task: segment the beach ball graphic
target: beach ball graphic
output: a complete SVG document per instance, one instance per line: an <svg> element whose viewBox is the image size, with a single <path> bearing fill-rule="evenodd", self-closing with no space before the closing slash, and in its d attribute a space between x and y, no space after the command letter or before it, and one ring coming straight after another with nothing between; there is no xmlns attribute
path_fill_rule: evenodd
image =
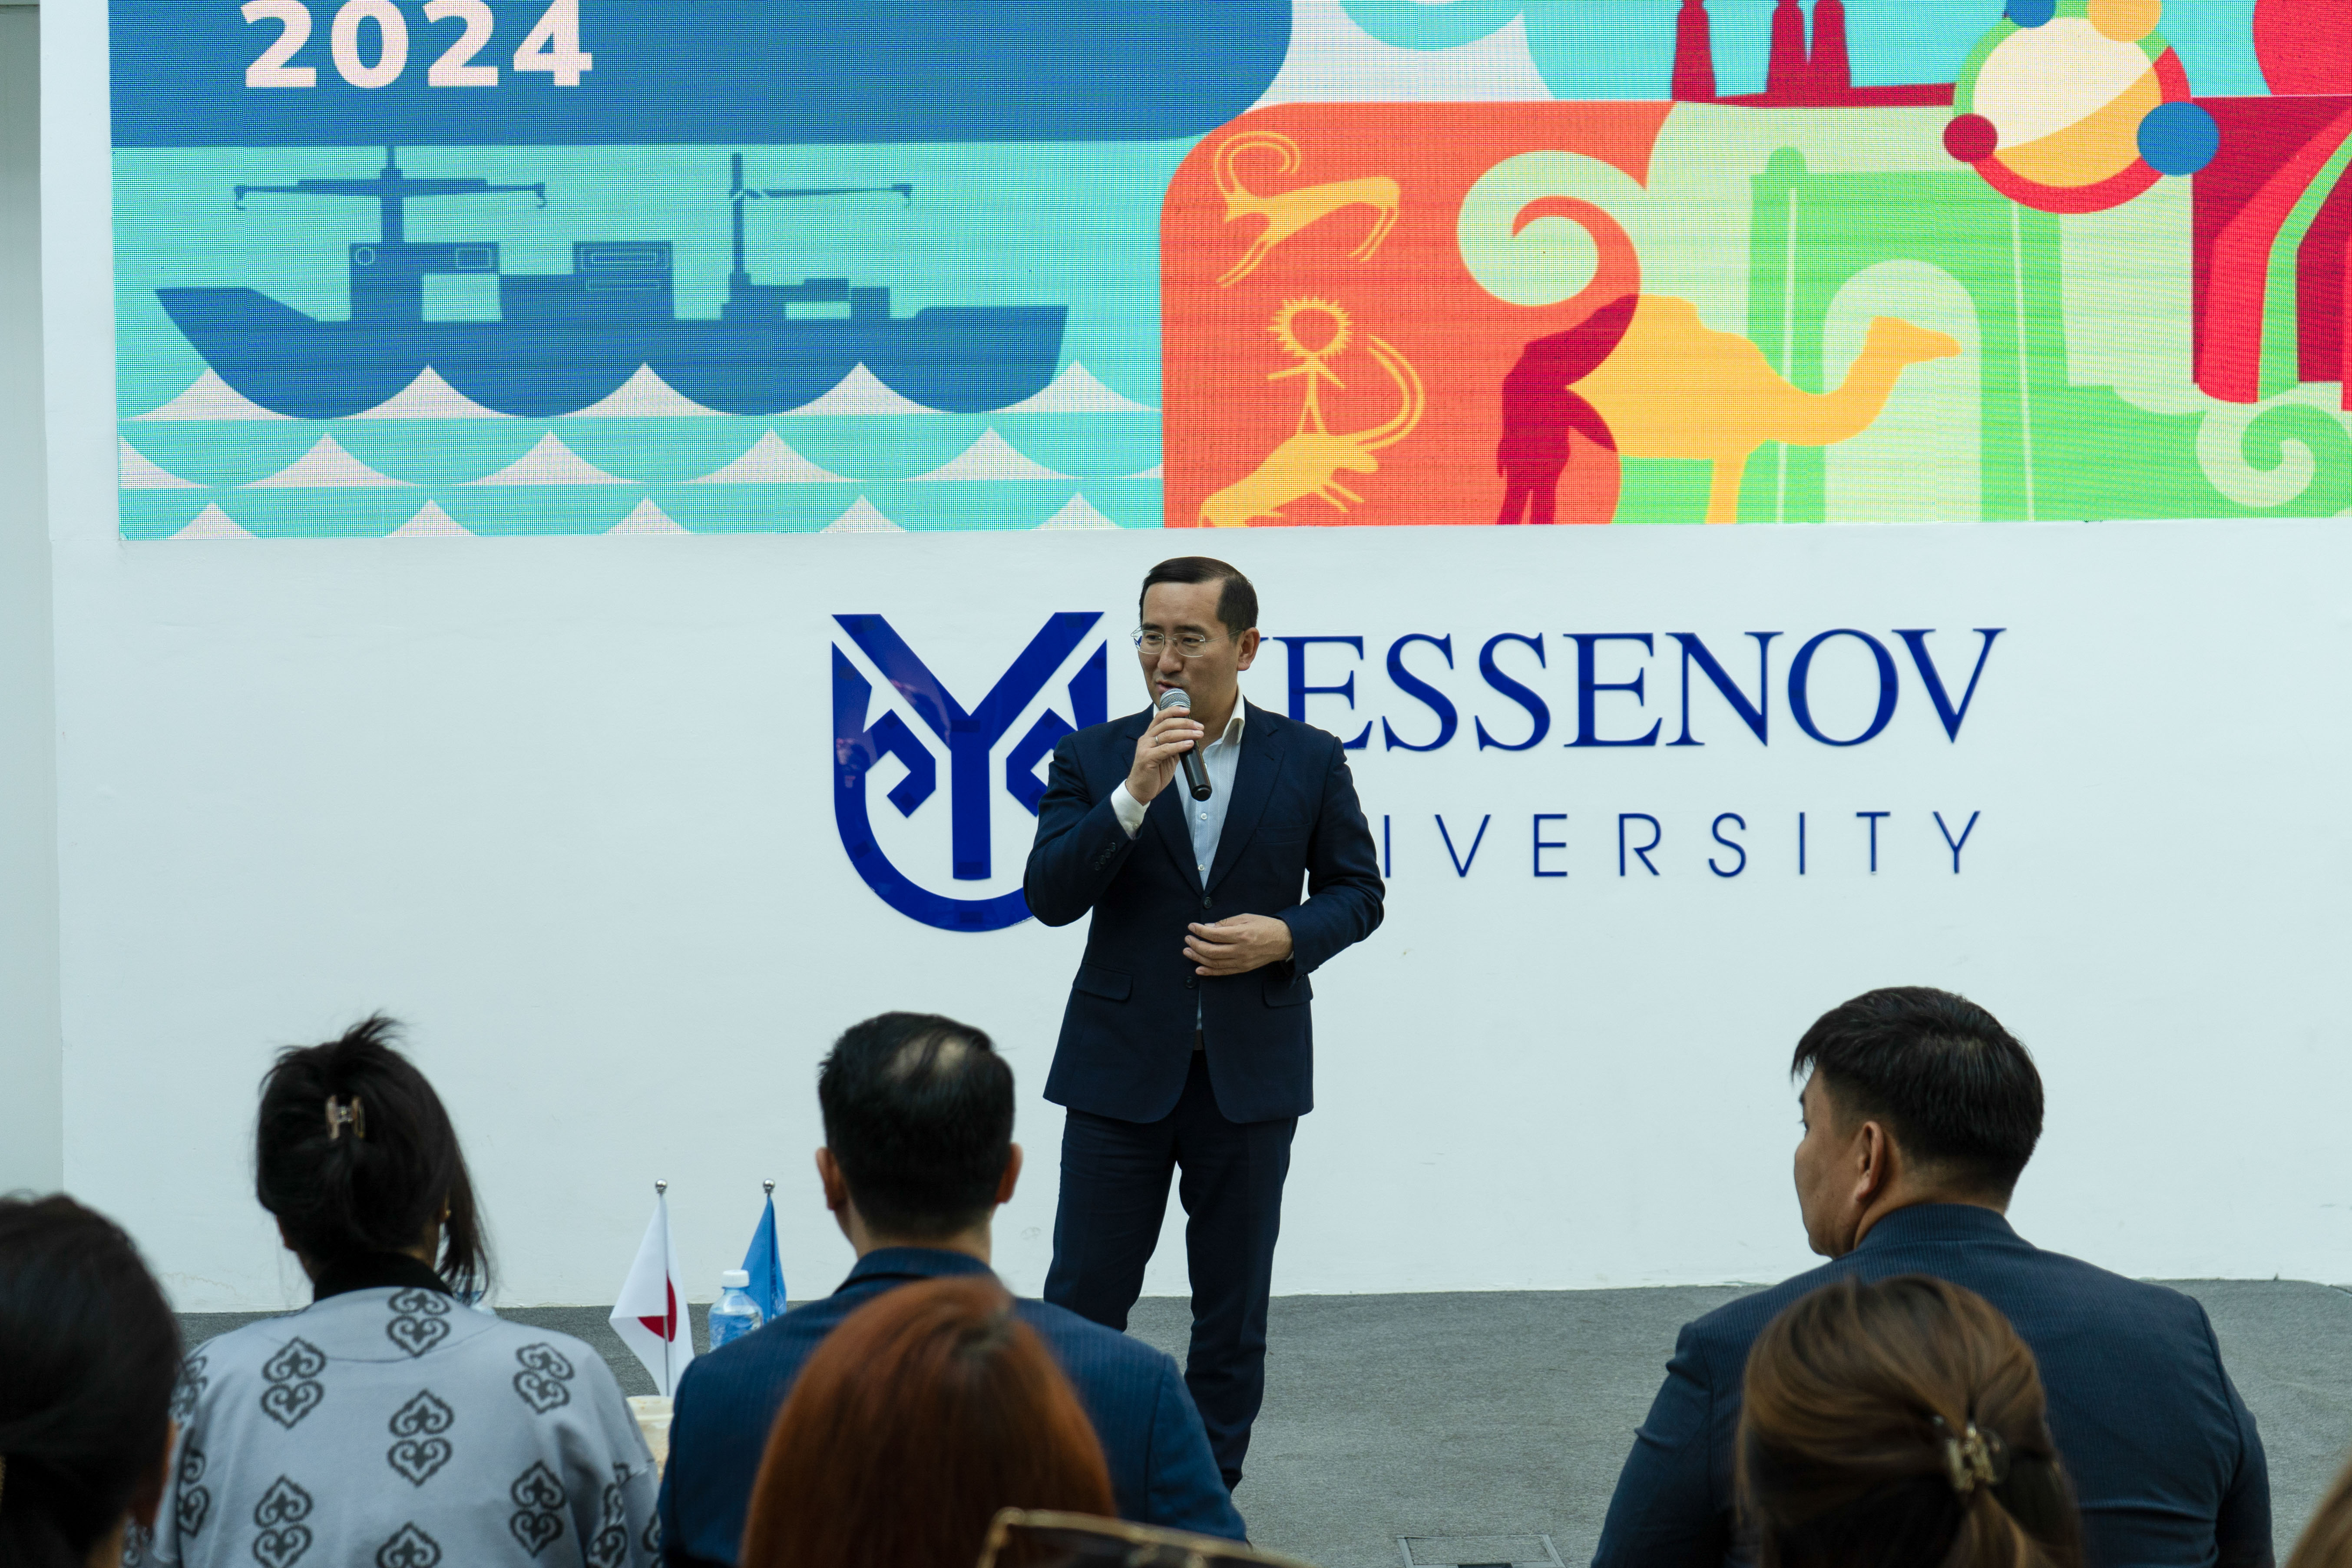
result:
<svg viewBox="0 0 2352 1568"><path fill-rule="evenodd" d="M2212 157L2219 138L2211 115L2189 100L2190 86L2176 54L2157 33L2162 0L2009 0L2006 15L1979 42L1955 82L1955 115L1943 135L1946 149L2004 195L2029 207L2053 213L2096 212L2128 202L2168 174L2191 174Z"/></svg>

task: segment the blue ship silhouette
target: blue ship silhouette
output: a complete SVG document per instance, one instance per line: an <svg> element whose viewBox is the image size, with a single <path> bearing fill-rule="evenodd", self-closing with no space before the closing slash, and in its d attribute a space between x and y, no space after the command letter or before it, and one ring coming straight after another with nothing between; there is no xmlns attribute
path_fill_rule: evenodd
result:
<svg viewBox="0 0 2352 1568"><path fill-rule="evenodd" d="M718 319L679 319L674 312L670 241L575 241L569 274L503 274L497 242L408 240L404 204L424 197L530 193L546 205L545 184L496 184L477 177L412 177L387 147L384 167L371 179L305 179L288 185L236 185L237 205L251 194L365 197L380 202L379 237L349 245L350 319L323 321L246 287L182 287L157 289L163 309L223 382L266 410L309 420L346 416L374 407L404 389L429 365L456 391L497 413L539 418L577 412L604 399L646 364L685 398L723 413L761 416L818 399L861 363L889 389L924 407L967 414L996 410L1043 391L1058 368L1066 306L930 307L894 318L887 287L854 287L847 278L811 278L795 284L755 284L746 267L745 207L755 200L889 193L911 202L912 185L764 189L745 186L741 153L731 159L732 273ZM426 321L423 279L439 275L497 275L500 312L497 321ZM793 313L829 305L831 316Z"/></svg>

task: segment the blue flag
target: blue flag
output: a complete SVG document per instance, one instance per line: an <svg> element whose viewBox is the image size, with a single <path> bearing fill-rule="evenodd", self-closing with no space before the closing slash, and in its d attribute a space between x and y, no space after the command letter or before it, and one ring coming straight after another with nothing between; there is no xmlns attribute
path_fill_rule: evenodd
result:
<svg viewBox="0 0 2352 1568"><path fill-rule="evenodd" d="M777 1238L772 1188L741 1266L751 1278L745 1291L761 1309L763 1321L772 1321L786 1310L787 1298Z"/></svg>

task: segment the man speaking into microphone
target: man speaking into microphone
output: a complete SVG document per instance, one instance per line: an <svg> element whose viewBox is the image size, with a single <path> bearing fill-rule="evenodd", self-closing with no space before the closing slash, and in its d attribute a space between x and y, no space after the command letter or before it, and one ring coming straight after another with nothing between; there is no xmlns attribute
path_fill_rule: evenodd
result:
<svg viewBox="0 0 2352 1568"><path fill-rule="evenodd" d="M1383 894L1375 849L1338 738L1241 700L1237 679L1259 649L1255 590L1234 566L1201 556L1163 561L1145 576L1134 640L1151 708L1068 735L1056 747L1024 883L1029 910L1050 927L1093 916L1045 1094L1067 1109L1048 1300L1123 1331L1160 1234L1171 1175L1181 1170L1193 1317L1186 1380L1229 1489L1237 1483L1263 1393L1267 1307L1282 1194L1297 1119L1312 1108L1311 972L1380 925Z"/></svg>

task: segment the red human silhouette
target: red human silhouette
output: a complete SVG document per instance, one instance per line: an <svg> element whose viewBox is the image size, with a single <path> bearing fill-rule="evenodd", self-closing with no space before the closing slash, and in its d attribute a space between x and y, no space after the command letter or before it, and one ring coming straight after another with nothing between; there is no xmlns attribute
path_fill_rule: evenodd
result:
<svg viewBox="0 0 2352 1568"><path fill-rule="evenodd" d="M1530 342L1502 382L1503 430L1496 458L1506 489L1497 524L1554 522L1560 482L1574 458L1584 458L1570 505L1570 521L1606 522L1614 513L1618 485L1616 441L1599 411L1572 387L1613 353L1632 322L1639 300L1639 262L1629 236L1603 209L1578 198L1546 195L1526 205L1513 221L1514 237L1540 217L1565 216L1587 228L1600 251L1593 279L1566 304L1582 314L1577 324Z"/></svg>

